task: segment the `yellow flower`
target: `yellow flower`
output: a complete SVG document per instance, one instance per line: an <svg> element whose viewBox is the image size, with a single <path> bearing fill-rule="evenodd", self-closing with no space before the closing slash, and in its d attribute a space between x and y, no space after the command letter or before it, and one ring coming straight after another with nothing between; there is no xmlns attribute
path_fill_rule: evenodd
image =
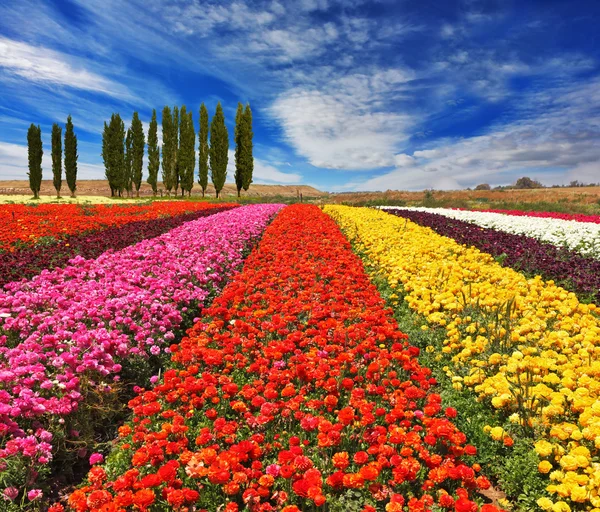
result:
<svg viewBox="0 0 600 512"><path fill-rule="evenodd" d="M536 453L542 457L547 457L552 453L553 449L553 445L547 441L545 440L541 440L537 442L536 442L534 446Z"/></svg>
<svg viewBox="0 0 600 512"><path fill-rule="evenodd" d="M552 507L552 512L571 512L571 509L567 503L563 502L556 502Z"/></svg>
<svg viewBox="0 0 600 512"><path fill-rule="evenodd" d="M505 431L502 427L493 427L490 431L489 433L493 440L497 441L501 441L503 439Z"/></svg>
<svg viewBox="0 0 600 512"><path fill-rule="evenodd" d="M566 456L561 457L559 462L561 466L564 470L571 471L575 471L578 467L578 463L577 458L571 455L564 455Z"/></svg>
<svg viewBox="0 0 600 512"><path fill-rule="evenodd" d="M588 495L586 488L582 486L576 486L571 489L571 499L576 502L581 503L585 502L587 499L587 493Z"/></svg>
<svg viewBox="0 0 600 512"><path fill-rule="evenodd" d="M551 511L552 509L553 503L549 498L543 497L538 499L536 503L537 503L539 507L546 511Z"/></svg>
<svg viewBox="0 0 600 512"><path fill-rule="evenodd" d="M538 471L541 473L545 474L549 473L552 468L552 464L548 461L541 461L538 466Z"/></svg>

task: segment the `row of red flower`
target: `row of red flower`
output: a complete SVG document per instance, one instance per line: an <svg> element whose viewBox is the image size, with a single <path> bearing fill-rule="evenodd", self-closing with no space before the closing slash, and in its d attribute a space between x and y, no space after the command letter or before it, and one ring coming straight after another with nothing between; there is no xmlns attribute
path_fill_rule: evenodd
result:
<svg viewBox="0 0 600 512"><path fill-rule="evenodd" d="M418 349L409 345L336 223L314 206L298 205L285 208L271 225L241 272L224 290L179 346L172 346L173 364L153 390L142 392L130 402L134 420L120 428L120 438L106 464L92 467L87 485L71 494L67 505L74 511L237 510L298 512L313 507L397 511L430 511L434 504L446 510L467 511L479 510L472 491L490 486L476 464L469 464L477 451L451 421L457 411L443 407L430 371L417 363ZM481 511L496 511L495 506L483 505ZM53 505L52 512L62 510L62 505Z"/></svg>
<svg viewBox="0 0 600 512"><path fill-rule="evenodd" d="M164 216L170 216L199 211L213 206L212 204L182 201L155 201L141 205L102 205L84 206L76 204L43 204L35 206L20 204L0 205L0 250L10 250L15 243L36 243L41 237L63 238L71 234L80 234L105 228L111 226L120 226L134 221L149 220Z"/></svg>

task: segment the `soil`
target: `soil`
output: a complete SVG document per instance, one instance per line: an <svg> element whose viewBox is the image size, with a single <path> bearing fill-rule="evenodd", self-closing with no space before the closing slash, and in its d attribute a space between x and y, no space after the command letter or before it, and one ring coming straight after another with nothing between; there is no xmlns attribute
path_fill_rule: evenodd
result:
<svg viewBox="0 0 600 512"><path fill-rule="evenodd" d="M252 184L247 192L242 191L242 196L253 197L267 197L272 196L295 197L312 198L329 196L327 193L305 185L268 185ZM77 196L93 196L110 197L110 189L106 180L78 180L76 192ZM20 196L33 197L27 180L15 180L13 181L0 181L0 195ZM56 193L51 180L42 180L40 196L50 196L56 198ZM234 184L225 184L221 194L224 198L237 196L237 191ZM152 190L149 184L143 183L140 189L140 197L152 197ZM192 191L192 196L201 196L201 187L196 183ZM71 193L64 182L61 193L64 198L68 198ZM214 186L210 185L205 193L210 197L215 197ZM167 197L162 183L158 183L158 190L163 192L163 197Z"/></svg>

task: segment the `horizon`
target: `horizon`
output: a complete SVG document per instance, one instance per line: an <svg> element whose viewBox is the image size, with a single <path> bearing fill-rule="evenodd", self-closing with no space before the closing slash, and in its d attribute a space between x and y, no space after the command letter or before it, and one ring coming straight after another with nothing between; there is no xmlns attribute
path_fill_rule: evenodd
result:
<svg viewBox="0 0 600 512"><path fill-rule="evenodd" d="M529 0L520 2L493 0L451 0L440 5L430 1L359 0L239 1L232 2L83 0L7 1L0 8L0 180L27 180L26 132L30 123L42 125L44 179L50 178L50 130L55 121L62 126L71 113L79 143L79 179L105 179L100 153L102 125L116 111L129 124L133 112L138 110L146 131L153 108L157 110L160 137L160 112L164 105L186 105L193 113L197 131L199 103L205 102L212 118L217 101L222 101L231 142L227 183L233 180L233 124L238 101L251 104L254 118L255 184L305 185L332 192L463 190L487 182L491 187L513 185L519 177L528 176L546 186L600 182L600 47L596 44L600 5L591 1Z"/></svg>

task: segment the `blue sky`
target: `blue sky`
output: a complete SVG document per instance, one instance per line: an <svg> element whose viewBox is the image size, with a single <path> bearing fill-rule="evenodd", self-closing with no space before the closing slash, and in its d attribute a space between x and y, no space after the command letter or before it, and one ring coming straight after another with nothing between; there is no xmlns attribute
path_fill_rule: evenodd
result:
<svg viewBox="0 0 600 512"><path fill-rule="evenodd" d="M26 131L31 121L42 126L45 154L43 164L45 177L51 178L50 133L52 122L63 123L71 112L79 139L80 178L102 178L101 133L104 121L117 111L128 122L136 109L147 126L153 107L159 112L164 105L186 104L197 124L199 104L204 101L212 115L219 99L224 107L231 138L237 101L250 102L254 115L255 183L310 184L327 191L470 188L479 183L509 184L525 174L550 185L573 181L600 182L600 3L596 0L284 0L216 2L201 0L3 0L0 6L0 179L26 178Z"/></svg>

